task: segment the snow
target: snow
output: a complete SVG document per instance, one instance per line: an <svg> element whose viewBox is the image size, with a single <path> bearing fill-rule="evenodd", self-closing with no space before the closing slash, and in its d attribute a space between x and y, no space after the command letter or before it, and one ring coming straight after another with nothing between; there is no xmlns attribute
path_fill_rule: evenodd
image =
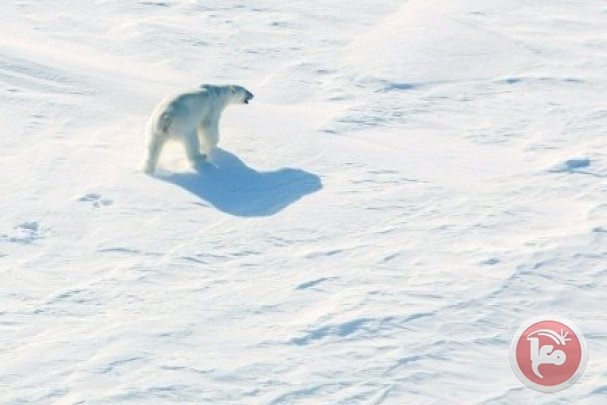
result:
<svg viewBox="0 0 607 405"><path fill-rule="evenodd" d="M133 1L101 0L93 2L13 0L2 6L0 49L1 148L0 255L0 402L10 404L128 404L197 403L271 404L558 403L601 404L607 401L607 316L602 307L607 286L607 151L605 133L607 126L606 4L597 0L421 0L335 1ZM189 168L179 147L169 147L155 178L137 171L143 155L143 130L148 114L164 95L205 82L241 84L256 93L251 105L229 107L222 121L222 148L215 165L196 172ZM589 363L580 381L567 390L550 395L534 392L518 382L507 359L513 333L526 319L549 312L572 319L585 334L589 349Z"/></svg>

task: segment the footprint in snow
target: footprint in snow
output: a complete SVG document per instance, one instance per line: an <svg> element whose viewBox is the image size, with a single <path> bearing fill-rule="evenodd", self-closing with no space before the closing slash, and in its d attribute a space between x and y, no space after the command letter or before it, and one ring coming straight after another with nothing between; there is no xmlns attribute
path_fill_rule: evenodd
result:
<svg viewBox="0 0 607 405"><path fill-rule="evenodd" d="M556 173L575 173L591 175L595 177L605 177L605 174L597 173L594 171L589 171L592 161L588 158L573 158L565 161L553 167L549 172Z"/></svg>
<svg viewBox="0 0 607 405"><path fill-rule="evenodd" d="M39 239L43 239L43 233L37 221L32 221L30 222L24 222L14 227L11 234L0 234L0 240L8 242L26 244L30 244Z"/></svg>
<svg viewBox="0 0 607 405"><path fill-rule="evenodd" d="M100 194L94 193L89 193L79 198L78 197L78 201L91 203L95 208L101 208L99 207L109 206L113 204L113 200L107 198L103 198Z"/></svg>

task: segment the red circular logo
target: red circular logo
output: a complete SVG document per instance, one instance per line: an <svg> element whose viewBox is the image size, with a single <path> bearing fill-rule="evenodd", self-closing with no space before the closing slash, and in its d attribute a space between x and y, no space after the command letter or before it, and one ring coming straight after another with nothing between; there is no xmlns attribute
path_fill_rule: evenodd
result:
<svg viewBox="0 0 607 405"><path fill-rule="evenodd" d="M580 330L570 320L557 316L544 316L531 319L524 323L516 333L512 342L510 357L513 370L519 380L529 387L542 392L556 392L571 386L581 377L587 362L587 349L585 340Z"/></svg>

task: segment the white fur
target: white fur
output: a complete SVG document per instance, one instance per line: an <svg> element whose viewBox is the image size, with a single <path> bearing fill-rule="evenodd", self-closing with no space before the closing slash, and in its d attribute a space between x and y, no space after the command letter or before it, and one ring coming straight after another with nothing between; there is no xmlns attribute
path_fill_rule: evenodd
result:
<svg viewBox="0 0 607 405"><path fill-rule="evenodd" d="M170 138L183 143L187 157L191 164L195 166L212 157L213 151L217 146L219 141L219 121L223 110L230 104L247 104L249 100L253 98L253 94L241 86L230 85L220 86L204 84L195 89L180 93L164 100L157 105L148 122L146 129L146 155L143 166L143 171L148 174L153 174L155 170L163 147Z"/></svg>

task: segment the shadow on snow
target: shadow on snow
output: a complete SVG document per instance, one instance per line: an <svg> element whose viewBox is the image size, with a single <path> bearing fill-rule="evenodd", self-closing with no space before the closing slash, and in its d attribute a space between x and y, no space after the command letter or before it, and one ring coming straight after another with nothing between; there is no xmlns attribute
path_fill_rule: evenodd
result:
<svg viewBox="0 0 607 405"><path fill-rule="evenodd" d="M213 164L205 164L199 167L196 172L175 173L158 178L171 183L176 184L207 202L214 207L228 214L244 217L269 216L277 213L304 196L317 191L322 188L320 178L316 175L299 169L283 168L275 171L259 172L249 167L235 155L223 150L217 150L215 155Z"/></svg>

